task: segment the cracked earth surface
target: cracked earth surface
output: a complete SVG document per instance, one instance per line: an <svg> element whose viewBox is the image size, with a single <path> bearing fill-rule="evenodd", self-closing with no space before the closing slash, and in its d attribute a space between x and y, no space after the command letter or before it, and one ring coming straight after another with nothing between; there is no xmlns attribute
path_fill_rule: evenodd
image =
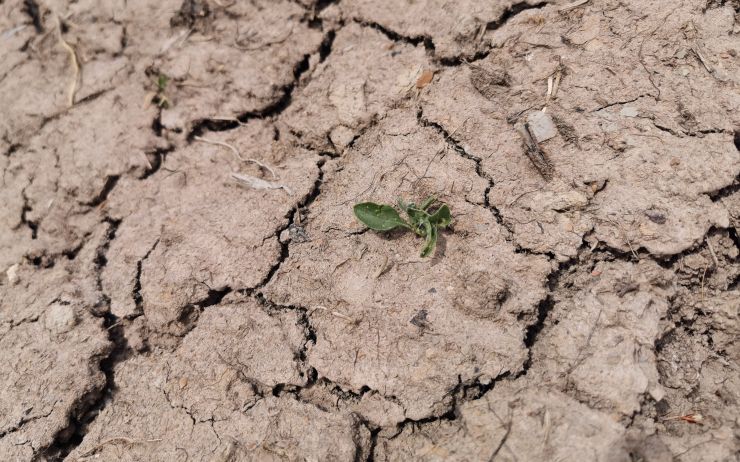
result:
<svg viewBox="0 0 740 462"><path fill-rule="evenodd" d="M148 0L0 0L0 196L0 461L459 460L737 461L740 450L740 324L740 3L734 0L441 1L294 0L290 1ZM418 200L434 194L451 207L454 220L431 259L418 258L419 241L411 234L368 232L351 214L356 201ZM546 167L529 160L520 125L544 119L537 132ZM276 189L257 189L236 180L235 174L263 180Z"/></svg>

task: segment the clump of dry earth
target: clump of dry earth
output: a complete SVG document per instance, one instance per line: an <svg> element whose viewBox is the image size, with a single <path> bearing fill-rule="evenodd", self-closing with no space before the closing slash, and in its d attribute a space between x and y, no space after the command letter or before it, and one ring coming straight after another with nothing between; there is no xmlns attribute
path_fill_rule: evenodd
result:
<svg viewBox="0 0 740 462"><path fill-rule="evenodd" d="M231 2L220 0L109 1L0 0L0 155L2 208L0 231L0 459L9 461L162 460L469 460L734 461L740 451L740 351L738 347L740 294L740 4L735 0L459 1L312 0ZM369 233L351 215L351 205L362 200L420 199L432 193L451 206L455 220L431 259L417 258L419 242L410 234ZM534 123L544 161L533 164L520 134L523 121ZM246 177L268 189L246 186L232 175Z"/></svg>

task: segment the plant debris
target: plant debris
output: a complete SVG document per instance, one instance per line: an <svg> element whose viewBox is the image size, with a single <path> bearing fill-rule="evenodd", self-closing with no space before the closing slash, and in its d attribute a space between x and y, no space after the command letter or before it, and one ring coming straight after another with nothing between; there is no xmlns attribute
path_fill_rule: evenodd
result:
<svg viewBox="0 0 740 462"><path fill-rule="evenodd" d="M545 154L539 146L537 139L533 134L530 127L529 122L516 125L517 130L524 141L525 153L541 176L547 180L551 180L553 176L554 168Z"/></svg>

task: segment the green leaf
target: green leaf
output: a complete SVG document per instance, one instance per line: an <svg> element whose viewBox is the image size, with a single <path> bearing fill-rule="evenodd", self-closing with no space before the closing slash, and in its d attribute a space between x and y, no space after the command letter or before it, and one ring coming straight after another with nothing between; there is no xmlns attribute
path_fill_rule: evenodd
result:
<svg viewBox="0 0 740 462"><path fill-rule="evenodd" d="M437 240L438 234L437 227L433 225L427 221L424 222L424 227L426 230L426 237L425 244L421 252L421 257L426 257L432 254L435 248Z"/></svg>
<svg viewBox="0 0 740 462"><path fill-rule="evenodd" d="M427 211L430 206L434 204L437 200L435 196L430 196L423 202L420 208L425 211Z"/></svg>
<svg viewBox="0 0 740 462"><path fill-rule="evenodd" d="M376 204L371 202L357 203L353 208L356 218L369 228L378 231L389 231L398 227L412 228L411 226L399 216L398 212L392 206Z"/></svg>
<svg viewBox="0 0 740 462"><path fill-rule="evenodd" d="M157 81L157 86L160 91L164 91L167 85L169 80L168 76L159 73Z"/></svg>
<svg viewBox="0 0 740 462"><path fill-rule="evenodd" d="M406 212L415 228L421 228L424 221L428 221L429 217L429 214L423 210L416 208L414 204L409 204L406 210ZM427 235L425 234L419 234L422 235Z"/></svg>
<svg viewBox="0 0 740 462"><path fill-rule="evenodd" d="M443 228L448 226L452 221L451 217L451 213L449 208L445 203L433 214L430 216L429 220L432 225L441 227Z"/></svg>
<svg viewBox="0 0 740 462"><path fill-rule="evenodd" d="M405 212L407 212L408 205L404 202L402 198L399 197L397 200L397 204L400 209Z"/></svg>

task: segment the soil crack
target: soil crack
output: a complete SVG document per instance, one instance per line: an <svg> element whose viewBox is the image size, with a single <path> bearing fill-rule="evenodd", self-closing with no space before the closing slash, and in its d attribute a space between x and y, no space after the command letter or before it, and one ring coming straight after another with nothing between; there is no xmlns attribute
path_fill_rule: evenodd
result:
<svg viewBox="0 0 740 462"><path fill-rule="evenodd" d="M447 67L453 67L478 61L487 58L491 51L490 45L484 50L479 51L471 55L462 54L457 56L443 57L439 57L435 56L436 47L433 38L429 35L420 35L412 36L404 35L392 29L377 22L367 20L362 18L355 17L351 20L362 26L374 29L382 34L390 40L409 44L414 46L423 45L427 52L437 64ZM496 19L485 24L485 31L494 31L505 25L513 18L524 11L532 9L539 9L549 4L549 2L544 1L533 4L523 1L511 5Z"/></svg>
<svg viewBox="0 0 740 462"><path fill-rule="evenodd" d="M353 18L352 20L356 23L362 26L374 29L382 34L390 40L396 42L401 42L416 46L420 44L424 46L428 53L433 54L435 46L431 37L423 35L415 36L405 36L376 22L364 20L360 18Z"/></svg>
<svg viewBox="0 0 740 462"><path fill-rule="evenodd" d="M132 297L136 306L135 316L140 316L143 312L143 297L141 293L142 286L141 283L141 279L144 262L156 248L160 241L159 237L142 258L137 263L137 269L134 286L132 293Z"/></svg>
<svg viewBox="0 0 740 462"><path fill-rule="evenodd" d="M69 424L55 435L53 442L50 446L41 450L40 454L54 461L64 460L75 448L81 444L89 425L99 414L112 399L116 387L115 382L114 371L117 364L126 360L129 354L123 328L117 317L110 312L110 297L102 291L102 270L107 264L106 254L122 220L107 219L103 221L109 225L102 243L98 247L94 261L96 273L96 279L97 289L100 294L100 301L91 314L103 318L103 326L108 333L108 338L111 344L110 350L100 357L100 369L105 375L106 379L105 384L102 388L92 390L78 399L73 406L69 416Z"/></svg>
<svg viewBox="0 0 740 462"><path fill-rule="evenodd" d="M250 295L258 292L268 284L289 256L289 250L290 240L281 241L280 238L284 231L288 230L292 227L296 226L296 219L303 210L308 216L308 207L313 203L320 193L324 178L324 174L323 167L327 160L330 156L322 154L316 164L319 169L319 174L314 184L308 193L297 205L287 212L285 216L287 223L276 230L274 236L277 238L280 245L280 255L277 262L271 267L262 281L252 288L242 289L241 292L245 294Z"/></svg>
<svg viewBox="0 0 740 462"><path fill-rule="evenodd" d="M713 202L717 202L734 194L740 191L740 174L738 174L732 183L717 190L708 193L709 197Z"/></svg>
<svg viewBox="0 0 740 462"><path fill-rule="evenodd" d="M549 2L544 1L532 4L522 1L509 6L496 20L490 21L485 25L485 30L489 32L497 30L505 25L516 16L524 11L532 9L539 9L549 4ZM492 47L488 45L487 49L479 51L471 56L462 55L451 57L445 57L435 60L440 64L447 67L454 67L479 61L488 57L491 52Z"/></svg>
<svg viewBox="0 0 740 462"><path fill-rule="evenodd" d="M82 204L91 207L96 207L104 202L115 187L120 178L120 175L113 175L105 177L107 178L100 192L91 200Z"/></svg>
<svg viewBox="0 0 740 462"><path fill-rule="evenodd" d="M539 334L543 329L548 316L555 306L555 301L554 297L558 287L561 277L574 266L581 263L581 255L590 248L584 239L582 246L578 250L576 256L558 264L558 268L548 275L546 285L548 290L545 298L538 304L536 321L525 328L524 344L527 349L527 358L524 363L521 371L511 378L514 380L526 375L531 366L533 361L532 350L537 340Z"/></svg>
<svg viewBox="0 0 740 462"><path fill-rule="evenodd" d="M39 5L35 0L24 0L24 4L23 11L31 18L33 26L39 35L45 31Z"/></svg>
<svg viewBox="0 0 740 462"><path fill-rule="evenodd" d="M323 62L331 53L334 39L338 30L332 29L325 34L319 46L313 53L305 54L301 60L293 66L293 81L282 87L282 94L275 101L260 109L242 113L233 120L209 119L201 119L195 122L187 138L188 142L192 142L196 136L200 136L206 131L226 131L234 129L254 119L265 119L279 116L291 105L293 93L300 83L305 73L311 70L311 56L319 55L319 62Z"/></svg>
<svg viewBox="0 0 740 462"><path fill-rule="evenodd" d="M26 189L30 184L21 190L21 196L23 200L23 205L21 211L20 224L26 226L31 232L31 239L37 239L38 229L38 223L27 218L27 213L33 210L29 203L29 199L26 193Z"/></svg>
<svg viewBox="0 0 740 462"><path fill-rule="evenodd" d="M452 148L457 153L462 157L474 162L476 174L489 184L484 191L483 206L491 212L497 223L505 229L506 233L505 237L508 242L512 242L513 233L512 229L504 221L498 208L490 202L489 195L490 190L495 186L494 179L482 168L482 159L467 152L459 142L454 139L454 134L449 132L439 124L424 118L423 109L419 108L417 114L417 119L420 126L432 128L439 133Z"/></svg>
<svg viewBox="0 0 740 462"><path fill-rule="evenodd" d="M8 435L18 431L26 424L37 420L49 417L53 412L56 405L56 401L51 407L48 413L44 414L37 415L29 417L27 416L21 417L17 423L11 427L6 430L0 432L0 438L3 438Z"/></svg>

